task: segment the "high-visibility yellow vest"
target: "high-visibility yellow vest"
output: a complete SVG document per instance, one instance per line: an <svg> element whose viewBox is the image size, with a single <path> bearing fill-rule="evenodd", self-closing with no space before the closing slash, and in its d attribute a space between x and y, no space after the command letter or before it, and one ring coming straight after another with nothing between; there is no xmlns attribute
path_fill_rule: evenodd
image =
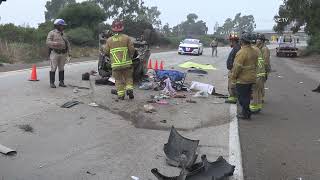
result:
<svg viewBox="0 0 320 180"><path fill-rule="evenodd" d="M132 65L132 60L129 56L128 51L128 47L116 47L118 48L114 48L110 49L110 53L112 60L113 58L112 64L112 68L116 68L125 66L129 66ZM112 37L112 40L115 42L121 40L121 38L117 35L116 35Z"/></svg>
<svg viewBox="0 0 320 180"><path fill-rule="evenodd" d="M265 62L263 53L261 49L260 48L260 53L258 58L257 69L257 78L265 77L266 75Z"/></svg>

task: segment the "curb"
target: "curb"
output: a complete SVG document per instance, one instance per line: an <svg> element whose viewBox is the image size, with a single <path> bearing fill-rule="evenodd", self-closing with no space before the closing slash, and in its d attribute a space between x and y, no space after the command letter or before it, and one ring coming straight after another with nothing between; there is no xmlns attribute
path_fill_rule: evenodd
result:
<svg viewBox="0 0 320 180"><path fill-rule="evenodd" d="M229 131L229 163L236 166L235 169L233 176L230 177L230 180L244 180L243 171L242 161L241 148L240 140L239 135L239 131L238 118L236 117L237 113L237 105L230 105L230 115L231 119Z"/></svg>

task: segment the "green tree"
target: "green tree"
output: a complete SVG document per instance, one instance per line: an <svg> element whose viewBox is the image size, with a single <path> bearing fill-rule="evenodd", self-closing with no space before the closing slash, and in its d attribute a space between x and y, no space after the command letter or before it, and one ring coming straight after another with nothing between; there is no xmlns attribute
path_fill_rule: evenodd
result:
<svg viewBox="0 0 320 180"><path fill-rule="evenodd" d="M137 16L137 14L141 14L143 10L144 4L143 0L92 0L97 3L103 7L107 15L107 18L116 18L123 19L126 17L130 17L132 18Z"/></svg>
<svg viewBox="0 0 320 180"><path fill-rule="evenodd" d="M168 23L166 23L162 28L162 33L166 35L167 36L169 36L170 35L172 31Z"/></svg>
<svg viewBox="0 0 320 180"><path fill-rule="evenodd" d="M46 9L45 14L45 20L47 21L51 21L53 19L57 18L57 16L60 10L64 8L66 6L73 3L76 3L76 0L50 0L52 1L47 1L46 6L45 4Z"/></svg>
<svg viewBox="0 0 320 180"><path fill-rule="evenodd" d="M208 28L205 22L201 20L197 21L198 17L196 14L192 13L188 15L187 16L187 20L178 25L174 27L173 28L173 33L178 36L183 35L187 36L190 35L202 35L207 34Z"/></svg>
<svg viewBox="0 0 320 180"><path fill-rule="evenodd" d="M97 4L90 2L81 2L83 3L79 3L71 4L62 9L58 15L60 17L64 19L67 23L69 28L85 27L90 29L94 29L98 27L98 24L106 20L106 15L103 9L98 6Z"/></svg>
<svg viewBox="0 0 320 180"><path fill-rule="evenodd" d="M234 19L229 18L225 20L224 24L220 27L218 27L216 33L215 31L215 35L222 37L223 36L227 36L231 33L234 32L240 34L245 31L248 32L253 32L256 26L254 18L252 15L249 15L241 16L241 13L237 13Z"/></svg>
<svg viewBox="0 0 320 180"><path fill-rule="evenodd" d="M140 13L137 18L138 20L142 20L147 22L151 24L155 27L159 29L160 29L161 24L161 20L159 18L161 14L161 13L156 6L154 6L150 8L146 7L141 7L145 10L141 11L140 12Z"/></svg>

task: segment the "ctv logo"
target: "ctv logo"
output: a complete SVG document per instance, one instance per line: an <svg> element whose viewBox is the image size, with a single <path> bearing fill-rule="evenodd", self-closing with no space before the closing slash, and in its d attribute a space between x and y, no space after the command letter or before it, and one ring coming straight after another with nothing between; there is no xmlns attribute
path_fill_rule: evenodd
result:
<svg viewBox="0 0 320 180"><path fill-rule="evenodd" d="M289 21L289 18L275 18L275 21L278 23L285 23Z"/></svg>

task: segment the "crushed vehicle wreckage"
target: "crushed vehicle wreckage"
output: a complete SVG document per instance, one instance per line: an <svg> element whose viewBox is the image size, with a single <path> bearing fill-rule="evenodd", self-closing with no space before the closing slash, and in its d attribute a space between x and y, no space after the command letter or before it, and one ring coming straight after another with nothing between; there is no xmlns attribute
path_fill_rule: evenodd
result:
<svg viewBox="0 0 320 180"><path fill-rule="evenodd" d="M214 162L209 162L205 154L201 156L201 162L195 163L198 156L196 153L199 144L199 140L194 140L188 139L179 134L177 130L172 126L169 138L168 143L164 145L164 151L167 157L167 162L169 165L181 167L181 171L178 176L170 177L164 175L160 173L158 169L155 168L150 171L156 176L158 180L222 180L225 178L233 175L236 166L231 165L221 156Z"/></svg>

